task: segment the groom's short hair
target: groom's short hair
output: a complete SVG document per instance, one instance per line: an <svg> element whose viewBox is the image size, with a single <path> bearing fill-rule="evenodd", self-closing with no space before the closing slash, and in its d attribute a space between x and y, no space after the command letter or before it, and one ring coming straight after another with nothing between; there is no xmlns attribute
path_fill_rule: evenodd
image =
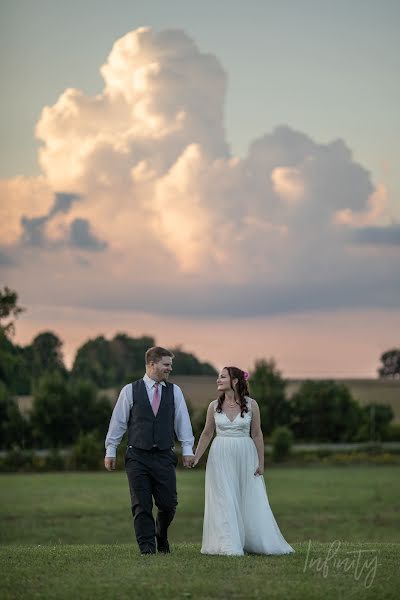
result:
<svg viewBox="0 0 400 600"><path fill-rule="evenodd" d="M157 346L149 348L146 352L145 356L145 360L146 366L152 362L158 362L164 357L169 357L174 358L174 354L170 351L164 348Z"/></svg>

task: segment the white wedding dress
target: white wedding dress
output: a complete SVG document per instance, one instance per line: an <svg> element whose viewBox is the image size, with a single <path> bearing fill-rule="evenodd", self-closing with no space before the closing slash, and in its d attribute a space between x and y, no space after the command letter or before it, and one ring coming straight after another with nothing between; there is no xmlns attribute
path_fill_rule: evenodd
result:
<svg viewBox="0 0 400 600"><path fill-rule="evenodd" d="M240 412L232 422L224 413L216 412L217 400L214 404L214 412L216 435L210 449L206 468L205 489L205 508L201 554L242 555L246 552L261 554L287 554L294 551L281 534L270 507L263 476L254 476L258 463L257 449L250 435L250 428L252 416L251 399L248 399L248 412L241 417Z"/></svg>

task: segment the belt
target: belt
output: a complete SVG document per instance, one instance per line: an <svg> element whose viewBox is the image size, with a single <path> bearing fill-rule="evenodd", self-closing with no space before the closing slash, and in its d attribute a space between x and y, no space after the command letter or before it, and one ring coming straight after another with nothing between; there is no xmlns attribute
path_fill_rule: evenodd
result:
<svg viewBox="0 0 400 600"><path fill-rule="evenodd" d="M148 449L145 449L134 447L131 445L128 446L129 449L133 449L145 452L158 452L156 451L165 452L166 450L170 450L173 448L169 448L162 450L156 445L153 445L152 448Z"/></svg>

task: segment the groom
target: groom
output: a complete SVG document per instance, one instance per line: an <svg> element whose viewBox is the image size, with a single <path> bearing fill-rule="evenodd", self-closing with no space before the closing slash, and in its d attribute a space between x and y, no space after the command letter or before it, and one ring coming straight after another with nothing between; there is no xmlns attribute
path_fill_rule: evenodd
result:
<svg viewBox="0 0 400 600"><path fill-rule="evenodd" d="M105 467L108 471L114 470L116 463L116 450L126 430L128 431L128 446L125 457L125 467L129 484L131 499L131 506L136 537L141 554L155 554L157 541L157 552L170 553L167 532L168 528L174 517L177 503L176 472L177 458L174 451L174 431L182 446L182 460L185 467L191 468L193 461L193 446L194 440L189 415L182 391L177 385L167 382L172 369L173 353L161 347L152 347L145 353L146 372L143 378L123 387L113 411L105 443L106 448ZM152 513L153 499L158 509L157 519L155 524Z"/></svg>

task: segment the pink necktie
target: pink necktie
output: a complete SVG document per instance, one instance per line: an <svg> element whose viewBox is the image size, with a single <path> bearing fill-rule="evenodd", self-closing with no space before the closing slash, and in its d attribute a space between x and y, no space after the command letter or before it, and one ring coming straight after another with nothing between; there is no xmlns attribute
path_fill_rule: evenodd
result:
<svg viewBox="0 0 400 600"><path fill-rule="evenodd" d="M153 412L156 417L160 404L160 396L159 385L160 384L156 383L154 385L154 389L152 405Z"/></svg>

